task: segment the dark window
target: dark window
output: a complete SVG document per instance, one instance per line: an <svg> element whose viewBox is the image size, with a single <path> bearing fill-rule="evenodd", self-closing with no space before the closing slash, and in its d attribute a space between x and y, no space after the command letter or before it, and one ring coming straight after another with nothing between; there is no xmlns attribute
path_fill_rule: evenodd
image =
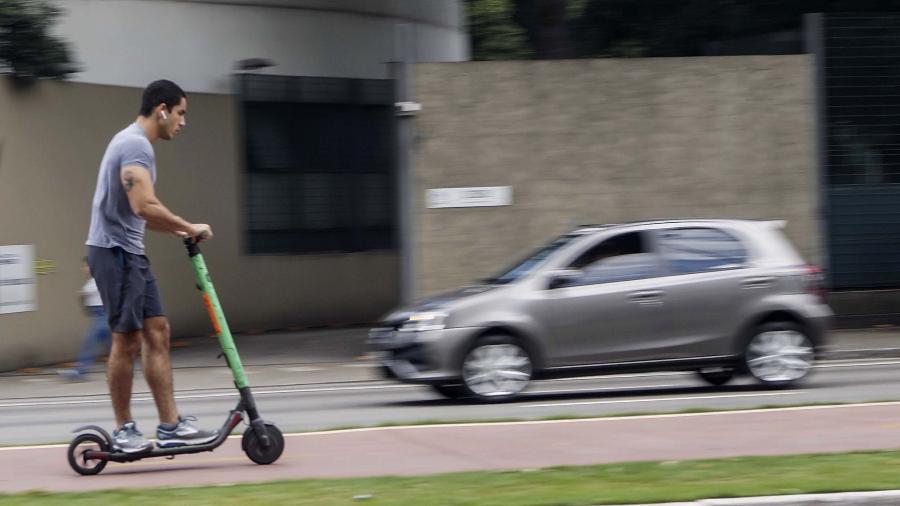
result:
<svg viewBox="0 0 900 506"><path fill-rule="evenodd" d="M676 274L682 274L743 267L747 260L747 252L741 242L733 236L721 230L709 228L685 228L683 229L663 230L658 233L658 244L660 252L672 272Z"/></svg>
<svg viewBox="0 0 900 506"><path fill-rule="evenodd" d="M657 256L647 251L643 234L639 232L631 232L605 239L577 257L567 268L582 271L582 275L574 279L568 286L577 286L642 279L658 276L661 272Z"/></svg>
<svg viewBox="0 0 900 506"><path fill-rule="evenodd" d="M629 254L646 253L644 241L640 232L632 232L619 235L605 239L577 257L574 261L570 263L569 268L574 269L586 269L595 263L610 257Z"/></svg>
<svg viewBox="0 0 900 506"><path fill-rule="evenodd" d="M827 181L830 186L900 183L900 130L898 122L900 99L896 91L900 83L900 46L897 35L900 25L900 14L827 14L824 23L823 31L824 57L824 88L825 108L823 116L826 122L826 161Z"/></svg>
<svg viewBox="0 0 900 506"><path fill-rule="evenodd" d="M245 146L247 207L246 228L249 254L348 252L393 248L396 242L393 89L391 80L333 79L246 75L240 77Z"/></svg>

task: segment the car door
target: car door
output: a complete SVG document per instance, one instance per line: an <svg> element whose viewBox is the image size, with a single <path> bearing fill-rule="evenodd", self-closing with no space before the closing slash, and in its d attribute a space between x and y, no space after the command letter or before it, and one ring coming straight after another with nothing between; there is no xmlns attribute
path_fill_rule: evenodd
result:
<svg viewBox="0 0 900 506"><path fill-rule="evenodd" d="M732 340L739 326L744 307L760 294L772 289L777 281L752 265L747 243L734 231L713 227L673 227L655 231L656 247L669 274L660 280L659 289L666 292L666 303L662 310L663 326L655 350L656 358L667 359L718 356L732 354Z"/></svg>
<svg viewBox="0 0 900 506"><path fill-rule="evenodd" d="M570 275L560 286L553 287L548 284L541 293L532 313L542 325L549 340L548 345L551 366L573 366L639 360L644 356L642 350L650 344L659 331L660 313L665 297L658 287L658 277L662 270L659 257L644 247L643 233L632 232L600 241L566 265L567 269L577 274Z"/></svg>

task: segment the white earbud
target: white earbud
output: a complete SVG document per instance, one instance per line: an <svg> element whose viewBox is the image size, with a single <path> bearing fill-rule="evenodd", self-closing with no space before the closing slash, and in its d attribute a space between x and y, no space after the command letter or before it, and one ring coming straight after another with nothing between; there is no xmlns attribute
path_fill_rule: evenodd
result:
<svg viewBox="0 0 900 506"><path fill-rule="evenodd" d="M161 111L161 115L163 120L167 120L167 116L165 111Z"/></svg>

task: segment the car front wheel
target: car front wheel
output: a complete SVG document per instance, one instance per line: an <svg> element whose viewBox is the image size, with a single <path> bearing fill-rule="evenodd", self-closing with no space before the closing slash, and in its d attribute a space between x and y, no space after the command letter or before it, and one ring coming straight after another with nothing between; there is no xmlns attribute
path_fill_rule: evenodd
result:
<svg viewBox="0 0 900 506"><path fill-rule="evenodd" d="M526 349L512 336L493 335L480 338L464 357L462 364L462 383L468 393L477 400L485 402L497 402L512 399L522 392L528 385L532 376L532 360Z"/></svg>
<svg viewBox="0 0 900 506"><path fill-rule="evenodd" d="M800 325L788 322L776 322L759 326L747 343L744 358L747 370L755 379L768 386L775 387L785 387L795 384L804 378L812 369L815 358L813 344Z"/></svg>

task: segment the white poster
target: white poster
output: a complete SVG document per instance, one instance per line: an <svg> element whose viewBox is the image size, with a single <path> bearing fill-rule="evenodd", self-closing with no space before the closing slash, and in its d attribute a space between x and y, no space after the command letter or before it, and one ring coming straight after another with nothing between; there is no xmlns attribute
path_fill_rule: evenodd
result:
<svg viewBox="0 0 900 506"><path fill-rule="evenodd" d="M0 246L0 314L31 311L36 311L36 286L34 270L34 245L15 245L13 246Z"/></svg>
<svg viewBox="0 0 900 506"><path fill-rule="evenodd" d="M476 207L485 207L506 206L512 204L512 188L508 186L501 186L497 187L476 187L427 189L426 194L426 208Z"/></svg>

